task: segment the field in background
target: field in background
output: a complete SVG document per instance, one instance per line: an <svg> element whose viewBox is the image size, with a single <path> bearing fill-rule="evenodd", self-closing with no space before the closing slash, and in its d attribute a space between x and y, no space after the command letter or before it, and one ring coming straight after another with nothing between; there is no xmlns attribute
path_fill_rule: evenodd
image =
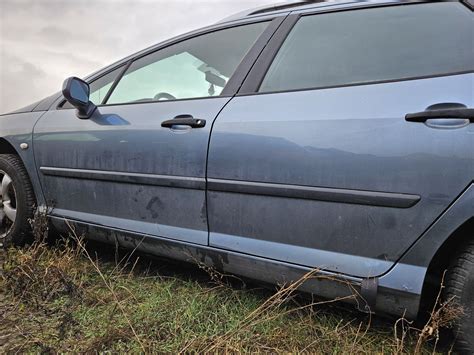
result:
<svg viewBox="0 0 474 355"><path fill-rule="evenodd" d="M438 327L447 324L457 315L456 311L446 310L434 313L428 324L420 329L405 321L385 320L364 315L353 310L354 306L342 306L337 302L304 298L295 291L296 285L288 285L273 291L247 284L234 277L227 277L207 268L108 251L114 247L84 242L76 236L74 241L69 240L53 247L39 241L29 248L11 249L1 255L2 270L0 276L0 352L93 352L100 351L173 352L305 352L331 354L348 353L431 353L440 351L436 341ZM44 231L35 231L41 240ZM449 344L440 350L449 352Z"/></svg>

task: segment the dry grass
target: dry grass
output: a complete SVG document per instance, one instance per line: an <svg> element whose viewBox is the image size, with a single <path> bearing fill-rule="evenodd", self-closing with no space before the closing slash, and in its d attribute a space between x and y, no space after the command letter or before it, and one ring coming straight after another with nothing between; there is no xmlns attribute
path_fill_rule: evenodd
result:
<svg viewBox="0 0 474 355"><path fill-rule="evenodd" d="M273 292L257 288L249 289L233 277L228 278L203 266L205 273L198 268L127 255L95 257L96 250L76 235L54 246L46 244L47 228L42 216L38 216L34 224L37 240L30 248L10 249L3 254L0 288L2 292L0 303L0 352L97 352L101 351L122 352L295 352L328 353L388 353L392 354L415 353L435 353L440 328L450 324L461 312L448 302L435 307L426 325L417 327L403 318L396 322L371 318L341 306L333 300L305 299L298 294L297 287L311 277L317 277L317 272L309 273L296 283L282 286Z"/></svg>

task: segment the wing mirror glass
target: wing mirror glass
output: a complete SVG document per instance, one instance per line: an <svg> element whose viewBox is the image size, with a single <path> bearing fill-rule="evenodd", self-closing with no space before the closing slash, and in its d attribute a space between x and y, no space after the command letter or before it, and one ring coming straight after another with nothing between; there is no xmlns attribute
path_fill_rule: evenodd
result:
<svg viewBox="0 0 474 355"><path fill-rule="evenodd" d="M62 91L63 95L68 102L77 109L77 117L81 119L87 119L91 117L97 107L91 102L89 98L90 92L89 84L79 78L75 77L71 77L64 80Z"/></svg>

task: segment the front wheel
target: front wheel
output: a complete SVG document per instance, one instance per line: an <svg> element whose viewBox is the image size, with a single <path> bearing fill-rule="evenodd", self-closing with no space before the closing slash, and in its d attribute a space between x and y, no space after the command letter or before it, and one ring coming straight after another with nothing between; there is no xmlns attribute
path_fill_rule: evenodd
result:
<svg viewBox="0 0 474 355"><path fill-rule="evenodd" d="M35 202L35 198L32 186L27 172L21 160L17 155L9 154L0 154L0 245L4 247L8 247L12 245L24 245L31 237L31 233L30 220L33 216Z"/></svg>
<svg viewBox="0 0 474 355"><path fill-rule="evenodd" d="M459 351L470 354L474 354L474 241L470 241L467 245L456 258L448 271L446 284L447 288L447 298L452 299L463 308L463 314L456 324L456 341Z"/></svg>

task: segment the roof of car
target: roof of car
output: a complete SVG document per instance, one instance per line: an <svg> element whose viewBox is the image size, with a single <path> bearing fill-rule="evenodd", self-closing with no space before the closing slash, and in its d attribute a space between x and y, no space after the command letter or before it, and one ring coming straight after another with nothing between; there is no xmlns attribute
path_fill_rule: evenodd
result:
<svg viewBox="0 0 474 355"><path fill-rule="evenodd" d="M251 17L256 17L268 15L284 14L290 12L309 9L316 10L320 8L321 10L331 8L347 8L364 5L364 6L371 5L376 6L384 4L403 3L412 3L415 1L401 0L341 0L289 0L287 1L250 9L235 14L218 21L221 23L239 20Z"/></svg>

